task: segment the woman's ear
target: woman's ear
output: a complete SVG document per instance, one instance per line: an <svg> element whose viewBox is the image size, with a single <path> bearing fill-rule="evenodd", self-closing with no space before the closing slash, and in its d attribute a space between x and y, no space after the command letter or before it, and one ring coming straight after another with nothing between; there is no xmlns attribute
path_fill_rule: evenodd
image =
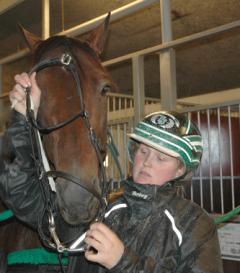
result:
<svg viewBox="0 0 240 273"><path fill-rule="evenodd" d="M180 177L184 175L186 171L186 167L185 166L181 161L178 168L178 169L176 173L175 179L176 178Z"/></svg>

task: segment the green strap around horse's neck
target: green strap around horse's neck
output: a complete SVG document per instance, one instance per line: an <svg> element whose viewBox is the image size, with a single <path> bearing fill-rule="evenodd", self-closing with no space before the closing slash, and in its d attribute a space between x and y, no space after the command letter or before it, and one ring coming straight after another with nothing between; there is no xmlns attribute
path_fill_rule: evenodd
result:
<svg viewBox="0 0 240 273"><path fill-rule="evenodd" d="M59 265L59 259L58 254L51 252L50 252L43 248L34 248L36 249L31 249L23 250L12 252L8 254L7 261L8 265L23 264L27 264L38 265L42 264L55 265ZM64 265L68 265L68 258L65 254L65 256L61 257L61 264Z"/></svg>
<svg viewBox="0 0 240 273"><path fill-rule="evenodd" d="M0 222L3 221L4 221L14 216L13 212L11 210L7 210L0 213Z"/></svg>

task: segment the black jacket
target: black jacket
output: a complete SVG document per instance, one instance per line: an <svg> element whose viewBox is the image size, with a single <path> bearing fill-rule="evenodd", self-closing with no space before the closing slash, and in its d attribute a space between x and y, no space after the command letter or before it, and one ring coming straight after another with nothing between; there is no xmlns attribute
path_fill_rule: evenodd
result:
<svg viewBox="0 0 240 273"><path fill-rule="evenodd" d="M82 253L70 258L69 273L86 272L138 273L165 273L169 272L188 273L223 273L216 228L214 222L199 206L178 196L174 184L170 182L162 186L136 184L131 179L125 182L125 190L124 195L108 207L108 214L105 220L107 225L115 231L125 244L125 252L118 264L109 271L101 266L86 261ZM12 209L18 218L33 227L37 228L39 212L43 211L43 200L41 195L37 176L34 167L26 122L22 115L15 113L8 133L15 157L14 161L7 163L1 163L0 195L8 206Z"/></svg>

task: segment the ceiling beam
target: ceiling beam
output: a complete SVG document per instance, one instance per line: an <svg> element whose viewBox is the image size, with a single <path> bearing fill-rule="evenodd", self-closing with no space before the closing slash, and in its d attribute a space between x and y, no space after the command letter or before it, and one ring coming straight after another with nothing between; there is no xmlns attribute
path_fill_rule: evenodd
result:
<svg viewBox="0 0 240 273"><path fill-rule="evenodd" d="M0 15L4 13L10 9L14 7L24 1L25 0L0 0Z"/></svg>
<svg viewBox="0 0 240 273"><path fill-rule="evenodd" d="M137 0L111 11L110 22L113 22L125 17L133 13L148 7L158 2L158 0ZM58 35L64 35L73 37L76 36L83 34L93 29L99 25L106 17L108 13L98 16L93 19L78 25L67 30L61 31L63 32L58 33Z"/></svg>

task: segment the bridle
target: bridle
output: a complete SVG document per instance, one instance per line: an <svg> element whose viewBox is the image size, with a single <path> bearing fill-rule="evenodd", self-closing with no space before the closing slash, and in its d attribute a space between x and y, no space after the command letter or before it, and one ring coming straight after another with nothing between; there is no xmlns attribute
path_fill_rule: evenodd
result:
<svg viewBox="0 0 240 273"><path fill-rule="evenodd" d="M39 222L39 233L44 243L51 247L56 249L60 252L66 251L70 252L83 251L85 247L83 245L75 247L76 243L82 235L73 243L74 247L70 247L66 246L66 243L61 243L56 232L53 210L53 203L50 192L51 190L48 181L49 178L62 178L78 185L86 190L100 201L100 208L96 219L100 221L104 218L107 205L107 197L108 189L106 175L102 155L102 150L101 145L92 126L91 125L88 112L86 111L84 101L80 78L76 68L76 62L72 53L66 52L59 57L50 59L45 59L36 64L29 73L38 72L46 68L54 66L61 66L67 69L71 73L76 84L77 92L80 99L80 111L70 118L54 126L45 128L40 127L34 115L33 103L32 103L30 94L31 92L30 88L26 88L27 120L30 126L30 138L32 145L33 154L40 182L41 188L45 203L45 209ZM95 150L100 167L100 174L102 190L101 194L98 193L92 184L89 184L70 174L59 170L45 170L43 161L43 157L41 147L42 146L39 133L48 134L65 126L66 126L78 118L82 118L89 135L91 143ZM43 218L46 212L48 213L48 219L49 229L52 239L45 235L42 229Z"/></svg>

